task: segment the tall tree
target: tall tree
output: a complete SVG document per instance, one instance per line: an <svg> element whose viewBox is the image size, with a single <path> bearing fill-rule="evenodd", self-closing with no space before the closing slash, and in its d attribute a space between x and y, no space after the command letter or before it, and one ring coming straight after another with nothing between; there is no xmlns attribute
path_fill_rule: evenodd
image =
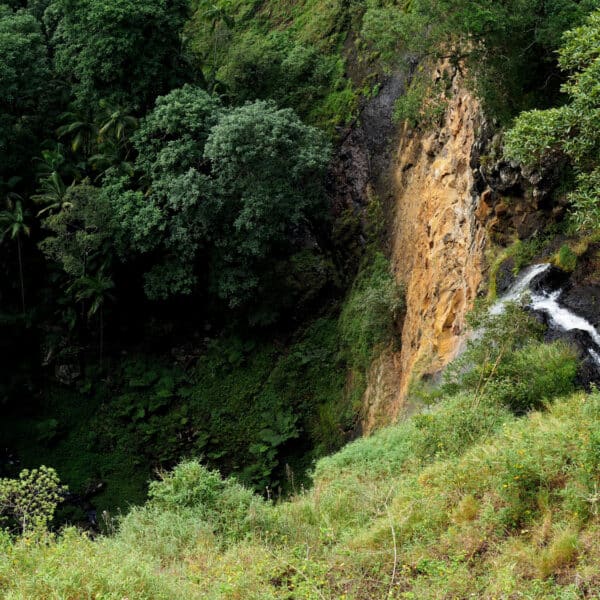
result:
<svg viewBox="0 0 600 600"><path fill-rule="evenodd" d="M123 259L144 255L154 264L145 274L145 291L150 298L166 298L175 294L209 291L232 308L245 308L262 303L272 305L258 321L272 320L277 311L272 308L287 298L282 283L289 275L292 254L316 247L311 225L313 220L324 216L323 174L329 157L329 147L321 133L303 124L291 109L281 110L268 102L258 102L240 108L225 110L205 92L191 86L185 86L159 99L156 108L143 120L134 140L138 155L135 167L139 178L108 177L102 192L113 210L117 226L116 245ZM314 263L307 269L307 256L297 263L309 271L323 269ZM286 270L279 269L280 263L286 263Z"/></svg>
<svg viewBox="0 0 600 600"><path fill-rule="evenodd" d="M48 96L48 88L51 78L44 38L39 24L33 16L24 11L14 12L5 5L0 3L0 178L7 181L16 176L24 178L30 168L32 157L39 155L39 141L44 120L44 105Z"/></svg>
<svg viewBox="0 0 600 600"><path fill-rule="evenodd" d="M123 177L114 172L108 175L102 192L113 209L120 233L116 233L116 246L124 259L143 254L154 254L158 259L146 274L146 291L149 297L162 298L181 293L190 293L197 282L197 263L199 252L205 241L207 222L203 211L208 193L207 162L203 156L204 146L211 129L216 123L221 109L220 102L199 88L187 85L157 100L156 107L142 121L139 129L132 138L138 154L135 169L141 183L130 177Z"/></svg>
<svg viewBox="0 0 600 600"><path fill-rule="evenodd" d="M273 282L268 282L277 262L288 258L300 249L313 246L312 225L316 219L325 219L325 202L323 178L330 151L324 136L314 128L304 125L292 109L278 109L273 103L258 101L225 113L212 131L205 148L205 157L210 160L213 199L209 230L213 244L211 256L211 284L218 296L235 306L252 302L258 290L266 297Z"/></svg>
<svg viewBox="0 0 600 600"><path fill-rule="evenodd" d="M54 60L56 71L72 85L78 107L98 106L99 99L106 99L112 104L132 106L141 112L150 107L157 96L182 83L186 74L181 49L181 32L187 15L188 5L187 0L55 0L54 9L58 15L58 23L52 38L55 53Z"/></svg>
<svg viewBox="0 0 600 600"><path fill-rule="evenodd" d="M0 225L6 227L2 233L0 240L1 242L7 235L16 242L18 262L19 278L22 308L22 312L25 313L25 292L21 240L22 236L30 236L30 228L26 222L27 213L23 209L21 199L9 198L7 202L7 209L0 213Z"/></svg>
<svg viewBox="0 0 600 600"><path fill-rule="evenodd" d="M99 316L99 354L100 366L102 366L104 345L104 308L106 301L113 298L111 291L115 287L112 278L107 275L103 266L95 275L85 275L76 280L72 285L70 289L75 295L76 300L83 302L88 301L87 317L90 319L97 315Z"/></svg>

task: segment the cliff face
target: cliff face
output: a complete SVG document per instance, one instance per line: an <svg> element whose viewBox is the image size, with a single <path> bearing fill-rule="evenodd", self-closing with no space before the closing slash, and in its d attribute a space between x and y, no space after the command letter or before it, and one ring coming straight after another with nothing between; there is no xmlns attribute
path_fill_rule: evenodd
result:
<svg viewBox="0 0 600 600"><path fill-rule="evenodd" d="M394 129L392 119L394 101L405 89L399 75L386 83L382 100L369 104L359 127L345 139L334 174L338 192L337 203L343 206L366 206L370 188L387 205L390 219L390 257L396 279L406 290L406 312L401 335L401 350L387 349L373 362L363 400L362 430L367 433L411 411L407 399L410 383L415 379L438 373L455 358L465 340L466 316L482 286L485 275L484 253L491 235L503 245L517 237L528 237L548 221L551 209L545 205L554 178L533 173L522 173L518 166L503 162L499 150L500 140L483 116L479 103L455 74L442 125L428 130Z"/></svg>
<svg viewBox="0 0 600 600"><path fill-rule="evenodd" d="M398 385L389 407L390 418L395 419L406 407L407 393L412 377L436 374L455 357L464 339L466 314L470 310L482 282L486 241L486 221L489 209L475 189L474 173L471 167L471 158L482 120L479 103L456 81L442 127L432 132L403 132L397 152L392 241L392 264L397 280L405 286L407 310L402 333L402 347L396 360Z"/></svg>

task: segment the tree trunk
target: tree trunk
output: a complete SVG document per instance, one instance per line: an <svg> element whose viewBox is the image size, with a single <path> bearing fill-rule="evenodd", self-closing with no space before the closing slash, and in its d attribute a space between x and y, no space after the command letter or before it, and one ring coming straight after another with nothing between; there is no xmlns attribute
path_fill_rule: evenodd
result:
<svg viewBox="0 0 600 600"><path fill-rule="evenodd" d="M20 237L17 236L18 263L19 268L20 286L22 306L22 313L25 314L25 300L24 283L23 268L22 261L21 244Z"/></svg>
<svg viewBox="0 0 600 600"><path fill-rule="evenodd" d="M99 343L100 359L100 369L102 369L103 357L103 340L104 334L103 329L104 331L103 314L103 306L101 305L99 311L100 309L100 315L99 313L100 321L100 339Z"/></svg>

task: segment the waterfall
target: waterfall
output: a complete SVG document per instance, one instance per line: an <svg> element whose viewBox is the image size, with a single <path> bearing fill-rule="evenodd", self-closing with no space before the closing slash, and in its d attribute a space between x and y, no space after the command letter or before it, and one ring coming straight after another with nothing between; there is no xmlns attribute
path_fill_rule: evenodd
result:
<svg viewBox="0 0 600 600"><path fill-rule="evenodd" d="M562 292L561 290L550 292L532 293L530 305L534 311L548 314L553 324L558 328L565 331L577 330L586 331L590 336L598 347L600 347L600 335L594 326L585 319L558 304L558 300Z"/></svg>
<svg viewBox="0 0 600 600"><path fill-rule="evenodd" d="M594 348L589 348L588 351L597 367L598 367L600 371L600 354L593 349Z"/></svg>
<svg viewBox="0 0 600 600"><path fill-rule="evenodd" d="M490 314L495 315L501 314L504 310L505 306L508 302L512 302L520 300L524 293L528 291L531 283L538 275L547 271L552 266L548 263L540 263L529 267L523 270L516 280L506 293L491 307Z"/></svg>
<svg viewBox="0 0 600 600"><path fill-rule="evenodd" d="M593 345L587 344L586 350L600 372L600 334L596 328L583 317L573 312L558 303L563 290L547 290L542 287L535 291L531 290L530 286L537 276L548 271L552 265L548 263L540 263L529 267L523 271L509 289L490 309L490 314L497 315L502 313L507 303L513 301L519 301L528 292L529 298L527 305L535 312L546 314L549 318L549 326L555 330L564 332L573 331L579 331L586 332L593 341Z"/></svg>

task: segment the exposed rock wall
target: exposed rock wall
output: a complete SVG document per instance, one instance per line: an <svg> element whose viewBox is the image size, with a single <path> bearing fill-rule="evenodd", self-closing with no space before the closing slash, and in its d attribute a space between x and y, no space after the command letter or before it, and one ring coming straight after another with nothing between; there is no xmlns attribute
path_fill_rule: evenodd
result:
<svg viewBox="0 0 600 600"><path fill-rule="evenodd" d="M442 127L432 132L413 132L405 130L400 140L395 169L396 189L392 238L392 264L397 280L405 286L407 310L402 333L402 346L397 364L399 385L388 409L391 419L396 419L406 407L407 392L413 377L437 373L456 356L464 339L466 314L470 310L482 283L486 242L486 222L490 209L476 190L474 174L471 164L472 151L483 122L479 105L470 93L463 89L455 77L453 91Z"/></svg>
<svg viewBox="0 0 600 600"><path fill-rule="evenodd" d="M560 175L560 164L549 164L541 171L528 171L503 159L501 134L483 116L479 102L462 84L460 76L455 74L446 112L441 127L427 131L404 129L396 134L396 153L379 172L379 185L376 190L390 208L390 256L396 279L406 289L406 313L403 325L401 350L387 350L373 363L364 399L363 431L368 432L410 412L412 407L408 393L412 381L437 374L456 357L465 341L466 316L484 285L486 277L485 253L491 241L500 246L510 245L516 238L527 239L563 216L565 202L554 193Z"/></svg>

